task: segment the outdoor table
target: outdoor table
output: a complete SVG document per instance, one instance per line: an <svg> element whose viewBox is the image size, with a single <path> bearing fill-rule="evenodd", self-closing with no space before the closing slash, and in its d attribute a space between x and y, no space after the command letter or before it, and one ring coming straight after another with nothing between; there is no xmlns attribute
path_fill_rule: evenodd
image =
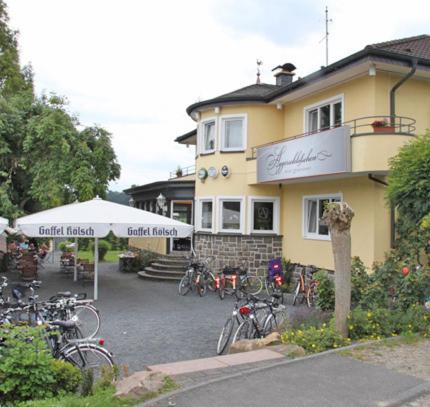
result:
<svg viewBox="0 0 430 407"><path fill-rule="evenodd" d="M127 272L132 272L136 271L135 268L135 261L137 258L137 256L133 254L123 254L119 255L119 271L124 273Z"/></svg>

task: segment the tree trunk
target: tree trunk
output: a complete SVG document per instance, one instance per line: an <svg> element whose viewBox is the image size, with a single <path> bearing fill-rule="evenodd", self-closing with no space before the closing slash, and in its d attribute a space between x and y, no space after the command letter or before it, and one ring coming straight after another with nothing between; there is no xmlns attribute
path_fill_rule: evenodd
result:
<svg viewBox="0 0 430 407"><path fill-rule="evenodd" d="M351 237L350 233L351 223L354 213L347 203L343 202L334 202L326 205L322 219L325 224L329 227L331 238L335 269L335 323L336 329L342 336L347 337L348 333L347 317L350 311L351 301Z"/></svg>
<svg viewBox="0 0 430 407"><path fill-rule="evenodd" d="M332 246L334 258L335 272L335 323L336 329L342 336L347 337L348 335L347 316L350 311L351 301L351 238L349 229L341 231L334 229L331 232Z"/></svg>

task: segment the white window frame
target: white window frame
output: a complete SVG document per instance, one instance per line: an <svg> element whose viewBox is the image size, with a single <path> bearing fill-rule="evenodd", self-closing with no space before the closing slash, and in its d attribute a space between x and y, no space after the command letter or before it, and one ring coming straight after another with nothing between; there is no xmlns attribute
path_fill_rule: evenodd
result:
<svg viewBox="0 0 430 407"><path fill-rule="evenodd" d="M307 202L310 200L336 199L343 201L343 194L340 192L336 193L315 195L311 195L303 196L302 207L302 235L304 239L316 240L320 240L331 241L330 231L328 235L320 235L318 232L314 233L309 233L307 229ZM319 202L317 208L317 216L319 216ZM318 231L318 226L316 230Z"/></svg>
<svg viewBox="0 0 430 407"><path fill-rule="evenodd" d="M279 234L280 214L280 198L271 196L249 196L248 199L248 220L249 234ZM273 230L260 230L254 229L254 202L268 202L273 203Z"/></svg>
<svg viewBox="0 0 430 407"><path fill-rule="evenodd" d="M220 151L227 151L225 152L234 151L245 151L247 147L247 114L233 114L229 115L224 115L220 116L221 138L220 147ZM225 147L225 122L232 119L238 119L242 120L242 147L229 148Z"/></svg>
<svg viewBox="0 0 430 407"><path fill-rule="evenodd" d="M334 109L333 105L339 102L341 103L341 123L345 122L344 121L344 94L340 94L335 96L304 107L304 122L303 126L304 130L304 134L310 132L309 113L313 110L318 109L318 116L317 118L318 128L316 132L328 130L329 129L321 130L320 127L320 108L326 105L330 105L330 128L334 128Z"/></svg>
<svg viewBox="0 0 430 407"><path fill-rule="evenodd" d="M218 218L218 225L217 231L223 233L244 234L245 226L245 198L242 196L220 196L217 198ZM222 223L223 221L222 216L223 202L240 202L240 225L239 229L222 229Z"/></svg>
<svg viewBox="0 0 430 407"><path fill-rule="evenodd" d="M206 118L199 123L198 140L198 150L200 154L209 154L215 152L217 148L218 142L218 121L217 117L213 116L215 117ZM214 122L214 148L212 149L206 150L205 147L204 137L205 133L205 125L210 122Z"/></svg>
<svg viewBox="0 0 430 407"><path fill-rule="evenodd" d="M215 223L215 201L214 197L210 196L206 197L199 197L195 199L196 203L196 207L197 209L195 212L195 227L197 231L212 232L214 231ZM203 228L202 225L202 204L205 202L212 202L212 228Z"/></svg>

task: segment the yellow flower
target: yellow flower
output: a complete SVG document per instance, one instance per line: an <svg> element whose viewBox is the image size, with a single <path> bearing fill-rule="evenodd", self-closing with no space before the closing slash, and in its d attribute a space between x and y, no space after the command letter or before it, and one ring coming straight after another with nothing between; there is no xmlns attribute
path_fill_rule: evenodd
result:
<svg viewBox="0 0 430 407"><path fill-rule="evenodd" d="M351 339L349 338L345 339L349 342L351 342Z"/></svg>
<svg viewBox="0 0 430 407"><path fill-rule="evenodd" d="M412 325L410 324L407 326L410 328L412 328Z"/></svg>
<svg viewBox="0 0 430 407"><path fill-rule="evenodd" d="M326 327L326 323L323 323L322 326L324 329Z"/></svg>
<svg viewBox="0 0 430 407"><path fill-rule="evenodd" d="M353 325L349 325L349 329L351 330L355 327Z"/></svg>
<svg viewBox="0 0 430 407"><path fill-rule="evenodd" d="M337 348L337 344L334 344L333 347L336 348Z"/></svg>
<svg viewBox="0 0 430 407"><path fill-rule="evenodd" d="M314 348L317 346L314 344L311 345L313 349Z"/></svg>
<svg viewBox="0 0 430 407"><path fill-rule="evenodd" d="M368 312L367 315L368 318L372 317L372 313L370 312Z"/></svg>

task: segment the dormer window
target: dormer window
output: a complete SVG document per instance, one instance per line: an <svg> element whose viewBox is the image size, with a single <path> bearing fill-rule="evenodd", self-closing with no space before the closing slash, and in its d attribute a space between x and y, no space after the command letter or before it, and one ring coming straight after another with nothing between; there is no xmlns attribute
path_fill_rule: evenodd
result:
<svg viewBox="0 0 430 407"><path fill-rule="evenodd" d="M320 131L328 130L328 129L341 126L343 119L343 96L336 96L338 97L323 101L317 104L305 107L304 111L305 117L305 132L308 133L308 132L312 133Z"/></svg>

